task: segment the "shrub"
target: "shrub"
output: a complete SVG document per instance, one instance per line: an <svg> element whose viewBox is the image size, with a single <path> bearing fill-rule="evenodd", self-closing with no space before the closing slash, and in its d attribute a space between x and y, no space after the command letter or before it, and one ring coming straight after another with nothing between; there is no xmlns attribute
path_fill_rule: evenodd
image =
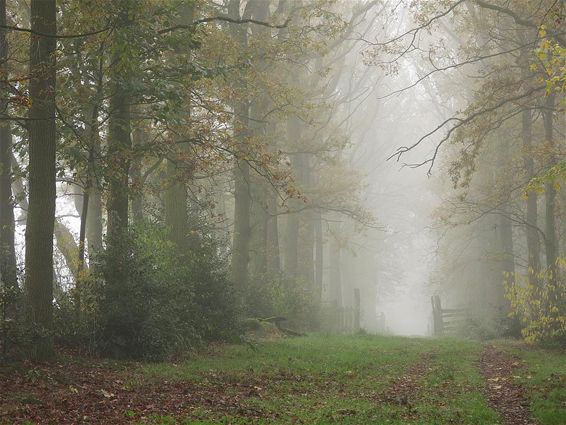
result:
<svg viewBox="0 0 566 425"><path fill-rule="evenodd" d="M237 318L240 314L240 309L236 294L228 278L228 259L219 254L218 243L215 239L203 237L183 259L185 263L182 269L181 283L192 288L194 314L200 319L194 323L198 334L205 340L228 340L239 334Z"/></svg>
<svg viewBox="0 0 566 425"><path fill-rule="evenodd" d="M288 319L289 325L301 329L313 329L317 327L319 311L318 305L314 291L305 289L306 284L296 279L291 279L282 274L274 278L253 279L250 283L245 296L246 304L246 314L251 317L259 317L264 318L272 316L283 316Z"/></svg>
<svg viewBox="0 0 566 425"><path fill-rule="evenodd" d="M540 273L537 277L539 284L535 285L526 278L520 279L513 286L507 286L506 294L511 303L512 315L520 321L522 335L527 342L553 346L566 346L566 285L560 275L553 281L549 280L547 273ZM559 262L560 269L564 268L564 259Z"/></svg>
<svg viewBox="0 0 566 425"><path fill-rule="evenodd" d="M9 288L5 286L0 281L0 364L7 360L20 357L28 338L22 324L18 319L21 315L22 305L20 288Z"/></svg>
<svg viewBox="0 0 566 425"><path fill-rule="evenodd" d="M127 251L127 280L111 284L107 278L109 257L108 251L100 257L99 278L94 290L98 295L93 315L97 322L96 333L96 345L105 353L114 357L124 357L151 360L158 360L184 351L198 344L204 339L227 338L234 330L236 309L232 306L230 286L227 279L223 260L218 255L215 242L211 239L196 246L181 257L172 243L167 239L165 230L155 225L147 223L132 230L127 238L120 242L121 246L113 248Z"/></svg>

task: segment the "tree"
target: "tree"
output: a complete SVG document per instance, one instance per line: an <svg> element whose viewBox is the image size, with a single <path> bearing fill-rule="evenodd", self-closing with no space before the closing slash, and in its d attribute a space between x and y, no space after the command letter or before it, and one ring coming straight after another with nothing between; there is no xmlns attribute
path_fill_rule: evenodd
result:
<svg viewBox="0 0 566 425"><path fill-rule="evenodd" d="M54 355L52 330L53 290L53 237L56 195L56 127L55 116L56 58L55 54L57 29L56 0L31 0L31 29L34 33L30 38L30 78L29 143L29 204L26 227L25 264L25 289L29 324L35 332L31 356L38 359L48 359Z"/></svg>
<svg viewBox="0 0 566 425"><path fill-rule="evenodd" d="M251 237L250 218L250 197L249 193L250 167L247 158L249 154L245 146L245 140L248 136L249 118L249 102L245 92L247 88L243 85L240 99L235 99L233 107L235 119L234 124L235 137L240 141L242 147L236 158L234 169L234 195L235 199L233 249L232 256L232 278L239 290L246 290L248 283L249 246ZM247 25L233 25L232 31L241 49L245 49L247 45ZM240 15L240 0L231 0L229 7L229 14L232 19L250 19L249 14Z"/></svg>
<svg viewBox="0 0 566 425"><path fill-rule="evenodd" d="M130 45L129 30L132 25L132 15L136 6L131 0L125 0L117 8L117 26L112 45L112 57L109 87L110 92L108 134L108 150L109 160L107 176L109 183L107 207L108 224L107 229L107 239L108 249L111 253L109 257L110 262L107 273L108 285L112 287L118 287L125 284L129 274L125 269L126 261L125 257L126 253L122 244L127 235L129 210L129 170L131 158L131 107L132 99L131 60L131 52L134 47Z"/></svg>
<svg viewBox="0 0 566 425"><path fill-rule="evenodd" d="M526 286L521 280L521 272L528 278L528 287L534 287L532 307L538 302L545 304L543 292L559 283L559 232L557 225L560 212L556 178L557 156L563 146L555 138L557 103L554 99L561 93L560 52L563 45L563 5L552 1L531 2L523 1L511 2L478 0L471 2L454 1L447 4L431 1L417 5L416 25L388 42L377 44L385 50L394 51L402 57L411 54L418 55L419 33L425 29L443 28L452 41L438 43L434 36L426 39L431 55L426 59L430 64L430 72L424 72L408 89L430 80L442 84L437 74L443 71L452 71L453 76L458 69L473 69L481 77L460 85L474 88L465 96L446 96L463 105L459 112L442 121L438 126L411 145L400 148L394 156L398 158L429 140L435 139L432 156L408 165L416 167L427 164L430 173L437 157L448 160L456 191L451 201L453 217L467 217L461 221L455 220L452 239L462 239L463 225L481 229L482 222L500 234L501 265L512 292ZM475 255L488 255L496 244L487 232L482 244L470 243ZM526 253L512 228L520 228L526 236ZM511 133L521 138L522 148L511 142ZM513 259L518 259L518 275L514 272ZM406 41L406 45L397 50L393 44ZM541 266L541 254L546 258L546 267ZM445 18L450 15L454 18L449 24ZM541 238L544 242L545 251L541 252ZM519 261L526 256L525 267ZM543 205L545 214L538 214ZM526 204L521 197L526 193ZM455 255L447 252L448 259ZM451 62L445 60L453 55Z"/></svg>
<svg viewBox="0 0 566 425"><path fill-rule="evenodd" d="M0 78L2 82L0 97L0 109L3 120L0 126L0 277L1 283L7 291L8 303L9 314L13 316L13 298L18 289L14 234L15 228L12 191L11 187L12 181L12 137L11 124L8 119L8 104L9 100L8 81L9 77L7 64L8 58L8 44L5 30L0 30ZM6 26L6 0L0 0L0 26Z"/></svg>

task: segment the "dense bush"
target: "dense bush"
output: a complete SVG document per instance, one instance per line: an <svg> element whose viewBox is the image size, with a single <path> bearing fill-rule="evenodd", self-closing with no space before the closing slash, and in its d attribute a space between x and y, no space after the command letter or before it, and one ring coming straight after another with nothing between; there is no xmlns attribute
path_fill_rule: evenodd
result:
<svg viewBox="0 0 566 425"><path fill-rule="evenodd" d="M210 238L200 240L198 245L184 257L183 272L180 283L192 287L193 293L194 313L198 319L195 323L196 330L203 340L229 340L238 334L238 319L241 309L232 285L228 278L228 259L223 257L219 253L217 241Z"/></svg>
<svg viewBox="0 0 566 425"><path fill-rule="evenodd" d="M0 282L0 363L12 358L19 357L20 352L24 347L26 341L25 331L22 325L18 319L21 315L22 305L20 291L8 288Z"/></svg>
<svg viewBox="0 0 566 425"><path fill-rule="evenodd" d="M250 283L245 298L247 302L245 308L248 317L259 317L264 318L272 316L282 316L287 318L289 325L299 329L313 329L317 328L319 320L319 310L314 291L305 289L305 283L298 280L289 278L282 274L276 278L266 279L253 279Z"/></svg>
<svg viewBox="0 0 566 425"><path fill-rule="evenodd" d="M566 285L564 278L565 261L561 259L558 263L559 273L555 280L551 280L546 272L541 273L537 276L538 286L532 283L525 277L512 286L507 287L507 296L511 303L513 316L520 322L522 335L527 342L536 343L544 345L566 347Z"/></svg>
<svg viewBox="0 0 566 425"><path fill-rule="evenodd" d="M96 260L95 274L87 273L80 278L79 293L81 301L80 318L75 313L77 293L69 294L58 301L56 312L56 327L60 340L88 346L113 357L157 360L185 351L206 340L228 339L236 333L236 308L233 304L232 290L226 275L226 261L219 255L216 242L212 239L202 239L188 251L181 255L167 237L165 229L153 224L146 223L131 230L128 236L115 248L127 252L125 267L127 278L115 283L107 277L110 252L102 253Z"/></svg>

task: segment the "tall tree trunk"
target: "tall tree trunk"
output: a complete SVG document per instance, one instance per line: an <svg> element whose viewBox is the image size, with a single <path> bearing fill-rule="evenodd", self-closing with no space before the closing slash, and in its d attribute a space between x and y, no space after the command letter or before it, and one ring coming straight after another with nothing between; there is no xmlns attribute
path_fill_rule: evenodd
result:
<svg viewBox="0 0 566 425"><path fill-rule="evenodd" d="M264 187L256 178L251 184L252 203L250 213L251 240L250 243L250 274L255 281L262 282L266 280L267 274L267 261L268 255L267 251L268 233L268 218L267 207L265 204L266 199Z"/></svg>
<svg viewBox="0 0 566 425"><path fill-rule="evenodd" d="M92 267L96 265L95 256L103 249L103 229L102 218L103 212L102 197L99 173L99 160L101 148L101 143L99 123L99 114L102 101L104 96L103 87L104 82L102 69L104 61L104 45L102 42L99 47L99 62L97 67L93 67L94 82L96 96L91 102L93 103L87 107L85 113L85 121L87 132L87 139L89 142L89 154L88 173L87 180L89 184L87 188L89 201L86 219L86 229L87 247L89 259L89 266Z"/></svg>
<svg viewBox="0 0 566 425"><path fill-rule="evenodd" d="M315 240L314 217L312 210L307 210L299 215L300 224L298 250L299 254L298 271L298 275L301 281L306 285L305 289L314 290L315 270ZM300 182L303 192L304 190L307 194L312 187L312 176L310 155L305 153L300 153L301 159L300 164L301 170L297 173L300 177Z"/></svg>
<svg viewBox="0 0 566 425"><path fill-rule="evenodd" d="M143 198L142 165L141 158L137 155L132 161L130 171L132 187L131 204L132 216L134 224L140 224L143 220ZM133 130L132 139L134 149L136 149L145 142L145 132L143 128L138 127Z"/></svg>
<svg viewBox="0 0 566 425"><path fill-rule="evenodd" d="M509 196L504 194L504 199L501 207L502 213L497 217L499 222L495 224L498 230L498 241L499 245L497 250L501 256L500 267L493 301L496 306L496 315L500 317L506 317L510 309L510 305L505 296L505 285L513 285L515 280L515 261L512 223L509 213L511 206ZM505 170L511 156L509 150L510 147L508 142L502 139L496 147L496 153L497 161L501 166L494 171L493 187L497 187L498 182L505 182Z"/></svg>
<svg viewBox="0 0 566 425"><path fill-rule="evenodd" d="M128 59L123 56L122 51L126 50L129 42L125 29L128 24L128 16L132 6L132 2L128 0L120 3L118 14L118 22L114 37L110 87L108 142L108 156L110 160L108 176L109 184L107 206L107 232L108 268L107 281L110 286L118 286L127 280L127 271L125 267L127 253L123 246L123 242L126 238L128 229L129 173L131 147L130 78L128 74L128 64L123 62Z"/></svg>
<svg viewBox="0 0 566 425"><path fill-rule="evenodd" d="M250 219L250 197L248 184L250 177L250 168L248 163L244 160L237 160L237 164L234 171L235 185L235 194L234 228L232 258L232 273L234 283L241 289L245 289L248 284L248 274L249 252L251 234Z"/></svg>
<svg viewBox="0 0 566 425"><path fill-rule="evenodd" d="M175 143L170 157L167 161L166 176L165 210L166 224L169 229L171 241L175 243L181 255L185 255L190 246L190 231L189 224L187 182L192 176L193 170L188 168L192 168L192 164L185 164L188 151L186 142L181 143ZM193 2L189 2L180 7L178 24L183 25L189 25L193 22L194 6Z"/></svg>
<svg viewBox="0 0 566 425"><path fill-rule="evenodd" d="M98 188L98 183L96 175L96 157L99 147L98 105L94 104L87 105L85 112L85 135L88 145L88 151L87 168L82 197L82 204L78 210L80 214L80 225L78 251L78 265L77 267L78 275L76 279L77 291L77 311L80 311L80 290L78 290L80 285L80 272L85 268L86 264L85 254L87 251L87 230L90 210L90 204L92 189L94 187Z"/></svg>
<svg viewBox="0 0 566 425"><path fill-rule="evenodd" d="M3 120L0 125L0 281L0 286L4 285L10 295L6 311L9 317L13 317L15 313L13 299L18 288L14 233L15 227L12 192L11 188L12 170L11 164L12 156L12 134L9 120ZM8 80L7 60L8 56L8 47L5 30L0 30L0 80ZM7 83L2 83L0 94L0 114L6 118L8 114L8 90ZM0 0L0 26L6 26L6 0Z"/></svg>
<svg viewBox="0 0 566 425"><path fill-rule="evenodd" d="M89 190L89 198L87 218L86 229L87 246L88 250L89 260L90 261L89 265L91 268L94 264L92 261L95 255L102 250L103 231L102 216L103 209L102 202L102 194L97 184L92 184Z"/></svg>
<svg viewBox="0 0 566 425"><path fill-rule="evenodd" d="M271 191L267 196L267 220L266 224L267 232L266 236L267 240L266 242L267 248L267 272L269 276L277 276L280 272L280 259L279 236L279 231L277 209L277 201L273 193Z"/></svg>
<svg viewBox="0 0 566 425"><path fill-rule="evenodd" d="M257 282L264 282L273 276L268 276L269 248L270 223L269 208L269 203L273 193L270 186L259 177L256 173L252 173L251 184L252 203L251 208L252 231L251 250L253 254L251 258L250 273ZM250 99L250 133L263 142L265 151L275 151L275 146L267 144L267 138L269 125L266 121L265 113L272 108L272 102L265 91ZM264 59L266 52L261 47L271 35L271 30L265 26L253 25L250 29L250 34L254 39L259 49L254 62L254 68L260 72L267 74L270 70L270 66ZM260 1L256 0L250 0L246 6L246 13L255 20L265 22L269 21L271 0Z"/></svg>
<svg viewBox="0 0 566 425"><path fill-rule="evenodd" d="M514 250L512 227L512 221L507 217L501 214L499 226L500 230L501 245L503 258L502 259L502 268L504 280L508 285L513 285L515 280L515 273ZM497 304L504 314L508 313L510 307L509 304L505 298L505 294L503 285L499 284L497 294Z"/></svg>
<svg viewBox="0 0 566 425"><path fill-rule="evenodd" d="M328 294L327 298L331 305L333 305L338 308L342 308L343 306L342 288L341 269L341 248L339 239L339 225L335 225L335 234L331 235L331 239L329 245L329 265L328 288Z"/></svg>
<svg viewBox="0 0 566 425"><path fill-rule="evenodd" d="M26 227L25 268L26 272L25 287L29 324L37 331L32 348L32 357L39 359L51 358L54 354L52 332L53 272L53 237L56 199L56 137L55 114L56 66L56 38L35 35L30 38L30 97L31 105L29 113L29 204ZM56 0L31 0L31 30L37 33L56 34Z"/></svg>
<svg viewBox="0 0 566 425"><path fill-rule="evenodd" d="M296 199L289 199L290 212L286 221L286 233L284 249L284 273L291 278L296 278L298 273L299 237L300 222L298 209L303 205ZM293 117L287 121L287 136L290 142L298 145L302 132L301 124L297 118ZM303 182L302 173L304 168L302 164L303 159L301 154L294 154L292 157L292 166L295 176L296 184L301 185Z"/></svg>
<svg viewBox="0 0 566 425"><path fill-rule="evenodd" d="M538 196L536 191L530 190L527 194L526 231L528 258L528 272L529 280L533 285L539 286L540 260L540 240L538 228ZM524 156L523 159L527 179L530 180L535 176L534 162L532 150L532 111L527 109L522 112L522 140Z"/></svg>
<svg viewBox="0 0 566 425"><path fill-rule="evenodd" d="M287 276L291 278L296 278L297 275L298 259L299 224L299 219L296 213L292 212L287 216L286 227L284 261L284 271Z"/></svg>
<svg viewBox="0 0 566 425"><path fill-rule="evenodd" d="M188 225L187 203L188 201L187 190L185 182L186 176L180 174L180 167L177 167L176 162L169 160L167 162L167 187L165 195L165 212L166 224L169 230L171 239L176 245L180 254L184 255L188 247L189 230Z"/></svg>
<svg viewBox="0 0 566 425"><path fill-rule="evenodd" d="M314 224L315 240L315 289L318 295L318 300L321 301L323 282L323 278L324 256L323 258L324 244L323 235L322 216L320 210L317 210L315 214Z"/></svg>
<svg viewBox="0 0 566 425"><path fill-rule="evenodd" d="M258 282L265 282L267 277L268 259L268 228L269 224L268 201L270 194L270 188L258 177L256 173L252 173L249 190L252 201L250 208L250 222L251 233L250 250L252 254L250 260L250 275ZM250 131L255 137L264 138L266 134L266 128L265 124L261 122L267 106L263 96L258 96L250 102Z"/></svg>
<svg viewBox="0 0 566 425"><path fill-rule="evenodd" d="M248 285L248 269L251 232L250 223L250 194L249 190L250 172L250 167L245 158L247 154L245 144L245 140L248 135L249 125L249 101L245 97L235 102L234 108L235 120L234 125L236 137L240 140L241 148L240 158L237 158L234 170L235 193L234 228L232 254L232 278L236 286L241 290L245 291ZM241 47L245 49L247 45L247 25L233 25L233 31L234 37L239 43ZM234 19L240 19L240 0L231 0L229 7L229 16ZM246 92L244 87L241 92Z"/></svg>
<svg viewBox="0 0 566 425"><path fill-rule="evenodd" d="M550 283L555 283L556 279L558 252L558 247L556 229L556 190L554 181L547 181L545 184L545 241L546 263ZM555 101L555 95L551 94L546 98L545 109L543 113L544 121L545 142L549 151L548 168L553 167L556 163L555 153L554 151L555 147L553 129L553 120Z"/></svg>

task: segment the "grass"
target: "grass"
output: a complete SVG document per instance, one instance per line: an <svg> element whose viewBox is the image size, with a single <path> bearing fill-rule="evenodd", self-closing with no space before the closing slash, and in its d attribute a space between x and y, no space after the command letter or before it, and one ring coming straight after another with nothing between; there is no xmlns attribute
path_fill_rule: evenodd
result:
<svg viewBox="0 0 566 425"><path fill-rule="evenodd" d="M566 416L566 357L564 352L549 350L544 350L521 343L508 341L500 341L496 345L521 359L524 365L523 371L513 378L528 389L531 402L531 412L541 425L564 425Z"/></svg>
<svg viewBox="0 0 566 425"><path fill-rule="evenodd" d="M501 425L502 419L488 405L485 393L486 381L479 371L479 362L483 347L479 342L445 338L436 339L372 336L367 335L349 336L314 335L249 345L218 346L207 353L196 355L182 362L147 364L83 360L70 355L58 363L30 366L22 363L18 370L0 369L0 385L9 390L0 391L0 423L43 423L43 419L52 423L79 423L85 415L96 423L133 423L140 425L272 424L355 425L368 424ZM513 378L529 390L533 415L541 425L562 425L566 416L566 365L564 353L542 350L506 341L496 341L494 345L522 359L509 358L510 363L519 362L524 367L515 369Z"/></svg>
<svg viewBox="0 0 566 425"><path fill-rule="evenodd" d="M477 364L482 348L477 342L448 339L433 340L436 346L430 369L421 388L418 409L425 421L421 423L442 424L446 423L471 424L496 424L501 422L498 416L492 409L487 406L483 391L484 383L483 379L477 368Z"/></svg>
<svg viewBox="0 0 566 425"><path fill-rule="evenodd" d="M250 416L227 415L211 407L195 410L192 419L178 422L169 417L154 417L149 424L207 424L212 423L249 424L365 424L372 423L395 424L499 424L497 415L488 407L482 391L484 385L475 365L482 347L477 343L443 339L435 340L431 339L364 336L311 336L261 344L256 351L242 346L232 346L206 357L195 358L180 365L157 364L144 366L144 374L152 380L200 380L222 382L253 382L260 388L258 396L241 399L244 409L259 414ZM397 382L408 373L408 382ZM412 367L420 364L419 370L410 372Z"/></svg>

